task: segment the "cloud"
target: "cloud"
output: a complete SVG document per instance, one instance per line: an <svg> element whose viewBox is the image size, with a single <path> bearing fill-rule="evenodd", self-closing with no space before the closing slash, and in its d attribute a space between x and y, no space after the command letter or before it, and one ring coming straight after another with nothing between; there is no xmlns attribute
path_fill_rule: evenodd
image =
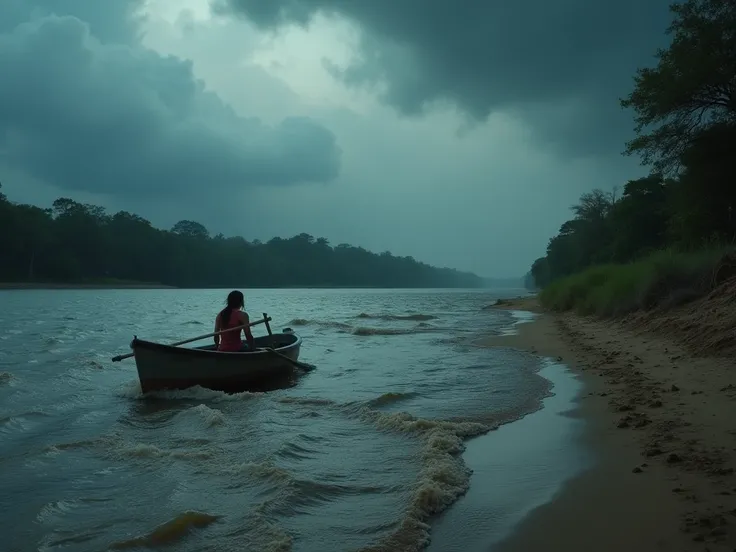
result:
<svg viewBox="0 0 736 552"><path fill-rule="evenodd" d="M216 205L209 209L200 201L187 212L184 205L169 215L163 206L146 205L134 210L168 226L180 218L192 218L205 224L212 231L268 240L275 235L288 236L303 232L329 238L332 243L350 242L377 251L388 250L436 264L474 270L481 274L514 276L524 273L535 258L543 254L547 241L570 215L569 208L582 193L596 186L608 189L627 180L638 169L636 160L621 157L616 150L606 157L571 159L560 157L534 143L534 129L520 122L515 114L496 113L458 139L456 131L462 119L451 110L437 110L417 118L397 117L394 110L355 88L346 88L327 73L320 59L328 55L344 66L357 39L354 25L319 16L307 29L292 27L275 32L259 33L250 22L232 17L203 20L184 29L181 18L170 12L165 21L153 17L146 23L146 44L157 51L192 59L197 74L226 101L240 110L255 109L265 120L276 120L293 110L309 115L337 133L344 152L337 185L291 188L286 203L281 188L262 189L246 196L241 204ZM538 107L552 125L553 118L580 117L577 104L571 103Z"/></svg>
<svg viewBox="0 0 736 552"><path fill-rule="evenodd" d="M123 195L154 196L208 194L250 187L333 181L339 172L341 153L334 133L306 117L288 117L273 125L239 115L194 76L191 62L143 48L138 42L140 34L132 18L140 3L118 0L103 3L80 0L38 1L32 8L14 0L0 7L0 72L4 77L0 92L0 156L5 164L25 171L31 176L67 190Z"/></svg>
<svg viewBox="0 0 736 552"><path fill-rule="evenodd" d="M378 85L384 101L406 115L415 116L438 104L453 103L475 120L485 120L492 111L515 111L536 127L538 139L558 147L564 153L589 154L622 150L632 128L630 115L618 109L618 98L629 92L636 67L650 62L656 48L663 43L665 29L669 21L668 0L623 0L617 3L604 0L520 0L516 2L497 0L380 0L347 2L338 0L212 0L217 12L243 15L264 29L293 24L308 25L316 14L335 15L357 23L364 31L359 58L345 70L335 70L346 82L358 85Z"/></svg>
<svg viewBox="0 0 736 552"><path fill-rule="evenodd" d="M19 25L32 19L36 19L51 15L72 15L87 23L93 34L110 42L131 44L137 42L140 38L141 8L143 0L107 0L100 2L85 0L3 0L0 6L0 33L6 33L11 31Z"/></svg>

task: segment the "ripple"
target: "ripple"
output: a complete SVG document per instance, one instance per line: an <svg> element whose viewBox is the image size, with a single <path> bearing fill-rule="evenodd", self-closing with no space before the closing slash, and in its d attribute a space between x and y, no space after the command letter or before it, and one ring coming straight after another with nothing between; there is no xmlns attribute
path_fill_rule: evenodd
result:
<svg viewBox="0 0 736 552"><path fill-rule="evenodd" d="M537 394L512 354L494 362L500 353L467 345L490 327L506 326L512 319L479 308L493 300L487 294L375 290L250 290L251 311L267 310L279 326L293 326L304 339L302 356L320 367L290 389L263 393L228 394L200 388L142 395L133 361L111 365L106 359L125 350L133 333L164 343L183 338L176 329L210 324L223 299L219 290L46 292L34 308L35 292L25 293L23 302L7 304L2 315L22 330L12 333L2 326L2 366L13 371L0 374L0 398L7 418L0 420L0 431L12 431L12 455L4 461L0 484L8 504L37 504L31 514L20 508L9 511L6 522L19 529L10 536L9 549L38 549L38 524L52 532L41 538L41 548L91 550L168 547L185 552L196 552L209 546L223 552L258 551L316 550L338 541L343 549L359 550L369 546L414 550L426 539L428 517L450 506L467 488L470 474L461 457L466 439L490 429ZM44 309L44 326L22 317ZM19 413L48 412L45 419ZM29 347L38 352L29 359Z"/></svg>
<svg viewBox="0 0 736 552"><path fill-rule="evenodd" d="M218 516L200 512L192 511L188 511L180 514L173 519L157 527L150 532L142 536L122 541L115 542L110 545L110 549L115 550L124 550L133 548L148 547L154 548L173 544L179 542L195 529L202 529L216 522L222 516Z"/></svg>

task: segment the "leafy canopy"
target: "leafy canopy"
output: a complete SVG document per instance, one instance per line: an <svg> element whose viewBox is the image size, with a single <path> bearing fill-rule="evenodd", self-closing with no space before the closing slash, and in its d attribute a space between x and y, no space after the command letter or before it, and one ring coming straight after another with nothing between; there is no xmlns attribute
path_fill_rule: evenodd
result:
<svg viewBox="0 0 736 552"><path fill-rule="evenodd" d="M626 154L640 154L643 163L666 175L680 173L682 155L698 134L718 124L736 124L736 2L732 0L690 0L670 6L675 18L666 33L673 36L670 47L657 51L657 67L638 70L633 91L621 103L622 107L634 109L637 137L627 143Z"/></svg>

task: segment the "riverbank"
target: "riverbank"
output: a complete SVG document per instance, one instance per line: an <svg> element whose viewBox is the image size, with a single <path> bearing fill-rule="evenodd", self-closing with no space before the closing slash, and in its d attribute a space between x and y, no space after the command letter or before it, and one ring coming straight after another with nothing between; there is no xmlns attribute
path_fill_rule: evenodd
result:
<svg viewBox="0 0 736 552"><path fill-rule="evenodd" d="M639 321L615 322L564 314L543 314L533 322L519 326L518 334L488 338L484 345L520 348L567 363L585 385L581 397L569 415L586 421L582 441L594 454L592 467L566 484L553 500L529 514L510 537L495 549L502 551L626 551L635 552L695 550L732 551L736 546L736 533L730 528L736 521L736 478L734 474L736 378L731 357L696 356L666 337L649 331ZM534 299L523 298L518 301L507 301L496 308L541 311ZM666 314L669 327L677 313ZM686 316L688 312L684 307L679 315Z"/></svg>
<svg viewBox="0 0 736 552"><path fill-rule="evenodd" d="M121 282L79 283L56 283L34 282L0 282L0 290L58 290L81 289L232 289L232 287L223 287L219 286L211 287L185 288L154 283ZM327 285L287 286L272 287L268 286L247 286L250 290L267 289L285 289L292 290L313 289L318 290L333 289L381 290L386 289L446 289L450 290L463 288L417 288L413 287L399 288L388 288L383 286L349 285ZM518 288L508 288L515 292ZM505 292L505 287L500 289ZM468 288L472 289L483 289L481 288Z"/></svg>
<svg viewBox="0 0 736 552"><path fill-rule="evenodd" d="M57 283L35 282L0 282L0 290L63 290L86 289L178 289L174 287L161 284L151 283L126 282L74 283Z"/></svg>

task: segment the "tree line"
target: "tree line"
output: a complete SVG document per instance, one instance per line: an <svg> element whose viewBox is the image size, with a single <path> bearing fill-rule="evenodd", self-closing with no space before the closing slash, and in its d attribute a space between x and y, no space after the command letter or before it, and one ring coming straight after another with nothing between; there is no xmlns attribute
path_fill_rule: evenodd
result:
<svg viewBox="0 0 736 552"><path fill-rule="evenodd" d="M661 249L693 250L736 243L736 32L736 4L731 0L689 0L671 5L673 21L667 32L672 38L669 48L658 51L656 67L640 69L635 76L633 90L621 103L623 108L632 109L635 115L635 137L626 146L625 155L640 155L643 164L651 169L648 176L626 182L621 190L605 191L598 189L582 195L578 203L572 207L573 216L548 243L546 255L533 263L529 276L536 286L543 287L555 280L596 264L629 262Z"/></svg>
<svg viewBox="0 0 736 552"><path fill-rule="evenodd" d="M187 220L180 221L169 230L156 229L149 221L137 215L123 211L110 215L100 206L79 203L67 198L58 198L49 209L11 202L0 192L0 282L45 282L66 283L119 281L153 283L181 287L430 287L480 287L484 281L476 275L447 268L437 268L408 257L395 256L388 252L375 254L362 248L343 244L332 247L326 239L303 233L288 239L276 237L265 243L219 234L212 236L202 224Z"/></svg>

